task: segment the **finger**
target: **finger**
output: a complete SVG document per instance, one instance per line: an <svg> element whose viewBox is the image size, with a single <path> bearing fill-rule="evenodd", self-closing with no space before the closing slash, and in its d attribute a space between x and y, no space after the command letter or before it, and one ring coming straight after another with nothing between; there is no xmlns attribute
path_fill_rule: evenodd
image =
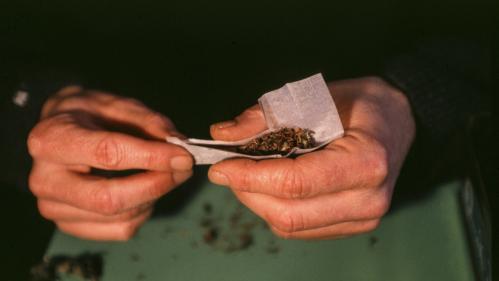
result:
<svg viewBox="0 0 499 281"><path fill-rule="evenodd" d="M153 203L147 203L115 215L108 216L93 212L77 208L73 206L58 202L44 199L39 199L37 203L39 212L45 218L49 220L61 222L119 222L128 221L142 214L151 210L153 206Z"/></svg>
<svg viewBox="0 0 499 281"><path fill-rule="evenodd" d="M69 115L61 115L41 123L31 131L28 141L28 146L31 154L34 158L67 165L86 165L101 169L112 170L140 169L162 171L183 171L192 169L193 160L189 153L180 147L165 142L145 140L121 133L114 132L89 130L81 127L74 123Z"/></svg>
<svg viewBox="0 0 499 281"><path fill-rule="evenodd" d="M111 102L110 104L106 102L101 102L101 106L97 107L100 114L108 119L128 124L141 129L148 134L158 139L164 140L169 135L175 134L176 129L173 122L164 115L149 108L141 102L135 99L118 97L118 98Z"/></svg>
<svg viewBox="0 0 499 281"><path fill-rule="evenodd" d="M275 228L287 233L320 228L345 222L371 220L380 218L388 211L391 198L379 193L355 192L345 192L307 199L299 200L290 200L272 197L267 195L242 192L235 192L238 199L245 205Z"/></svg>
<svg viewBox="0 0 499 281"><path fill-rule="evenodd" d="M373 231L379 226L380 220L375 219L373 220L360 221L352 222L347 222L341 223L334 225L315 229L292 232L285 232L271 226L270 228L274 234L280 237L287 239L313 240L324 239L337 239L349 237L356 235L362 234Z"/></svg>
<svg viewBox="0 0 499 281"><path fill-rule="evenodd" d="M152 211L148 211L128 221L122 222L101 223L97 222L56 222L57 227L62 231L71 235L81 238L91 240L114 241L126 241L133 237L138 229L151 215Z"/></svg>
<svg viewBox="0 0 499 281"><path fill-rule="evenodd" d="M135 99L122 97L99 91L93 91L89 90L80 95L72 95L68 97L65 96L57 102L57 112L76 110L84 110L95 114L102 117L107 120L116 122L135 127L143 131L147 134L158 139L163 139L172 132L176 131L174 124L169 118L149 108L141 102Z"/></svg>
<svg viewBox="0 0 499 281"><path fill-rule="evenodd" d="M218 140L233 141L242 139L250 137L255 135L263 131L267 128L264 115L259 105L256 105L246 110L240 115L233 120L218 123L214 124L210 127L210 132L213 139Z"/></svg>
<svg viewBox="0 0 499 281"><path fill-rule="evenodd" d="M299 156L295 159L273 159L258 161L247 159L229 159L211 166L208 174L211 181L217 184L227 186L234 190L266 194L283 198L308 198L320 195L342 191L355 188L376 188L382 185L387 177L386 156L382 150L377 146L359 143L349 138L341 139L321 150Z"/></svg>
<svg viewBox="0 0 499 281"><path fill-rule="evenodd" d="M51 169L50 165L40 164L37 160L34 164L29 181L31 190L37 198L55 201L103 215L115 215L153 201L170 191L176 186L188 179L192 175L192 171L172 173L156 172L147 172L130 175L125 177L109 178L105 178L83 174L79 174Z"/></svg>

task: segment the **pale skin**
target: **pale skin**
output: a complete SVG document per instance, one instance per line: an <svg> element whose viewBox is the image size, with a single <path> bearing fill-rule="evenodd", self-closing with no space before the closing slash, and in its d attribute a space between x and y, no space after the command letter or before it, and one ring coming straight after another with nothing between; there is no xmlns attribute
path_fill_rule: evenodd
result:
<svg viewBox="0 0 499 281"><path fill-rule="evenodd" d="M329 88L338 109L345 131L345 136L331 143L321 150L300 156L295 159L278 159L259 161L244 159L227 160L212 166L209 171L209 177L212 182L229 187L240 201L267 222L273 232L280 237L292 239L330 239L346 237L371 231L378 227L381 219L389 209L394 186L401 167L415 135L415 126L408 101L403 94L379 78L370 77L358 79L330 82ZM211 134L214 139L225 140L236 140L251 136L266 129L263 113L258 106L253 106L234 119L211 126Z"/></svg>
<svg viewBox="0 0 499 281"><path fill-rule="evenodd" d="M168 135L178 135L173 123L167 118L149 109L139 102L100 92L85 91L78 87L68 87L53 96L44 106L40 122L32 131L28 140L28 146L34 162L30 178L30 188L37 198L39 211L46 218L55 222L62 231L85 239L104 240L128 240L148 218L156 200L183 182L191 175L192 159L184 149L161 141ZM208 175L211 181L230 188L241 202L267 222L273 232L280 237L295 239L330 239L350 236L374 230L389 208L393 189L401 167L415 135L415 126L409 103L402 93L379 78L368 77L332 82L329 87L345 128L345 137L337 140L321 150L291 159L279 159L256 161L245 159L231 159L212 165ZM235 140L251 136L266 129L263 114L258 106L253 106L233 120L212 125L210 129L213 139ZM140 129L148 138L111 131L92 118L92 115L111 122L117 121ZM109 170L142 169L144 173L118 178L104 178L90 174L91 167Z"/></svg>
<svg viewBox="0 0 499 281"><path fill-rule="evenodd" d="M178 135L172 122L162 115L151 110L136 100L124 98L97 91L86 91L79 87L67 87L56 94L47 101L43 108L40 121L31 132L28 139L28 149L33 158L33 165L29 180L31 192L37 197L39 211L43 217L53 221L61 231L81 238L96 240L129 240L150 215L156 200L192 176L193 159L183 148L165 142L164 138L169 135ZM91 167L106 170L120 170L139 169L145 172L123 177L108 178L91 174ZM108 129L108 124L118 124L136 134L112 131Z"/></svg>

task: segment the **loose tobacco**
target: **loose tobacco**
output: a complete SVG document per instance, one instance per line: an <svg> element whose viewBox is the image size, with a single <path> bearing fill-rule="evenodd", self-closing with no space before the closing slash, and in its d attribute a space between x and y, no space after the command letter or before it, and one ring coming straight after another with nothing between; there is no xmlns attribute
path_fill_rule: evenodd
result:
<svg viewBox="0 0 499 281"><path fill-rule="evenodd" d="M267 155L276 154L287 155L294 147L304 149L315 147L315 140L313 136L314 132L312 130L299 128L281 128L279 130L266 134L255 139L244 145L238 147L237 150L240 153L252 155Z"/></svg>

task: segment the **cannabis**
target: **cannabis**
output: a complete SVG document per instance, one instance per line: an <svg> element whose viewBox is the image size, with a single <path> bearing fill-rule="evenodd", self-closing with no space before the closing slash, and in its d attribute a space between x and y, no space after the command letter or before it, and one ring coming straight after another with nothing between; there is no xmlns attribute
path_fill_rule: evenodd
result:
<svg viewBox="0 0 499 281"><path fill-rule="evenodd" d="M294 147L304 149L314 147L315 141L313 136L314 132L312 130L299 128L280 128L282 129L268 133L253 140L248 143L237 148L238 152L251 155L267 155L276 154L287 155Z"/></svg>

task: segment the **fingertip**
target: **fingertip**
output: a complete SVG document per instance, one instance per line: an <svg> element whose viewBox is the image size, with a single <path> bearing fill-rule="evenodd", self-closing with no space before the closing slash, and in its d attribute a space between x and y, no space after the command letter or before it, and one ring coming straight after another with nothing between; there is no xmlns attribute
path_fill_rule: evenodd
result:
<svg viewBox="0 0 499 281"><path fill-rule="evenodd" d="M233 120L228 120L230 121L225 121L213 124L210 127L210 135L211 135L213 139L222 140L230 140L231 138L230 129L235 127L237 124L237 122Z"/></svg>
<svg viewBox="0 0 499 281"><path fill-rule="evenodd" d="M188 171L192 169L193 165L193 160L191 156L189 155L181 155L177 156L174 156L170 161L170 166L173 170L178 171Z"/></svg>
<svg viewBox="0 0 499 281"><path fill-rule="evenodd" d="M243 139L251 137L263 131L267 128L264 115L262 110L260 108L258 104L247 109L233 120L226 121L214 124L210 126L210 132L213 139L229 141L234 141Z"/></svg>
<svg viewBox="0 0 499 281"><path fill-rule="evenodd" d="M167 132L166 136L176 137L177 138L182 139L186 139L187 137L183 134L177 131L171 131Z"/></svg>
<svg viewBox="0 0 499 281"><path fill-rule="evenodd" d="M232 120L227 120L229 121L225 121L213 124L212 126L211 124L211 128L215 130L219 129L223 129L235 126L237 123L236 121Z"/></svg>

